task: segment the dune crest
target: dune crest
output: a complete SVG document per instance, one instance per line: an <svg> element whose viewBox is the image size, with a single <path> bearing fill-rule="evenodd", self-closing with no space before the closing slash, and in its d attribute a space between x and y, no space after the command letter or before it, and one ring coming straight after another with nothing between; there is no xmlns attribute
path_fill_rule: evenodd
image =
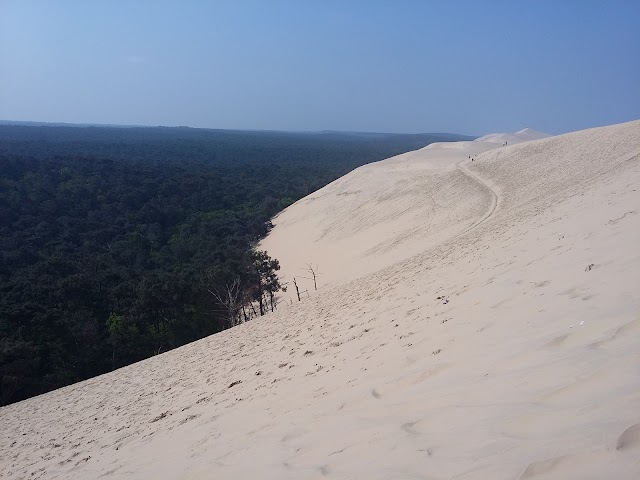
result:
<svg viewBox="0 0 640 480"><path fill-rule="evenodd" d="M510 145L514 145L518 143L526 142L550 137L551 135L528 128L526 128L514 133L495 133L486 135L478 138L474 141L481 142L485 142L503 144L506 142Z"/></svg>
<svg viewBox="0 0 640 480"><path fill-rule="evenodd" d="M488 140L431 146L358 169L289 207L275 219L275 228L261 246L280 259L286 279L303 275L306 262L320 266L320 289L304 295L303 302L282 303L276 313L117 371L0 409L0 477L46 479L122 478L135 479L246 479L388 478L531 479L638 478L640 299L640 121L508 145Z"/></svg>

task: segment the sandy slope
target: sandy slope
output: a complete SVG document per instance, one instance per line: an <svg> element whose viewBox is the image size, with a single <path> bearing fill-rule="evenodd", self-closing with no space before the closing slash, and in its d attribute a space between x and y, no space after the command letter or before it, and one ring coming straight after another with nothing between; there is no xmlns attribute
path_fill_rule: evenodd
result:
<svg viewBox="0 0 640 480"><path fill-rule="evenodd" d="M507 133L496 133L485 135L475 140L481 142L497 143L501 145L505 143L508 145L541 139L549 137L550 135L540 132L534 130L529 128L525 128L513 134Z"/></svg>
<svg viewBox="0 0 640 480"><path fill-rule="evenodd" d="M259 246L280 260L283 279L289 283L287 301L295 297L293 278L304 292L315 288L308 266L318 267L320 274L316 285L325 286L353 279L411 257L477 226L496 208L497 196L488 183L473 172L469 159L489 150L501 147L506 138L512 144L549 136L527 128L514 134L491 134L470 142L434 143L422 149L361 167L291 206L274 219L275 229Z"/></svg>
<svg viewBox="0 0 640 480"><path fill-rule="evenodd" d="M281 258L286 272L300 260L317 262L325 273L323 287L300 302L261 319L121 370L14 405L0 409L0 478L129 478L436 479L562 479L639 478L640 467L640 121L504 147L477 142L425 149L360 169L291 207L279 218L270 241L278 235L288 242Z"/></svg>

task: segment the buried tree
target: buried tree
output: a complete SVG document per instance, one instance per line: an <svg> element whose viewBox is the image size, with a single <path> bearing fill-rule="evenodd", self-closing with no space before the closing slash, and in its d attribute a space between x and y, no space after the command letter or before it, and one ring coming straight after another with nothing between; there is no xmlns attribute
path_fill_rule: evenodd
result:
<svg viewBox="0 0 640 480"><path fill-rule="evenodd" d="M222 311L231 327L258 315L263 316L269 307L273 312L276 306L275 295L279 290L286 291L286 287L282 286L276 272L280 269L279 261L272 258L264 251L253 251L251 255L243 278L237 278L221 287L208 290L216 302L222 307ZM254 305L255 301L258 305L258 311Z"/></svg>
<svg viewBox="0 0 640 480"><path fill-rule="evenodd" d="M264 251L257 251L252 254L253 260L250 269L250 277L252 280L251 290L252 294L250 298L258 302L260 315L264 315L266 311L267 306L266 302L268 301L272 312L275 307L274 297L279 290L286 291L286 287L282 286L276 272L281 269L278 260L272 258Z"/></svg>
<svg viewBox="0 0 640 480"><path fill-rule="evenodd" d="M236 326L237 324L242 323L244 316L244 321L248 320L245 307L244 306L245 300L239 279L235 279L231 284L225 284L225 286L215 290L208 289L209 293L211 293L216 301L222 306L230 327Z"/></svg>
<svg viewBox="0 0 640 480"><path fill-rule="evenodd" d="M318 270L318 266L313 267L313 264L309 263L305 265L307 265L307 269L306 269L312 276L311 278L305 277L304 278L312 279L314 283L314 289L316 290L318 289L317 284L317 277L321 275Z"/></svg>

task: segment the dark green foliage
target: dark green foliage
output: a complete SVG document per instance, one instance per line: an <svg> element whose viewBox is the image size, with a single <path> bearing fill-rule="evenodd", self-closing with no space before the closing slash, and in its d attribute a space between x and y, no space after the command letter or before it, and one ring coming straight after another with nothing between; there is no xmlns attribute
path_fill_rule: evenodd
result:
<svg viewBox="0 0 640 480"><path fill-rule="evenodd" d="M244 131L156 127L132 127L126 128L104 127L0 125L0 154L15 154L43 158L71 155L90 158L101 158L151 164L165 163L196 164L236 167L242 164L263 165L277 165L281 167L304 166L311 169L306 173L325 174L329 171L339 176L361 165L423 147L433 142L467 140L473 137L449 134L400 134L331 132L305 133L262 131ZM297 176L297 181L304 181L304 176ZM306 180L313 182L313 176L307 176Z"/></svg>
<svg viewBox="0 0 640 480"><path fill-rule="evenodd" d="M263 252L255 252L251 247L269 231L271 217L283 208L357 166L426 144L415 145L411 136L402 149L396 136L386 142L375 136L223 132L182 129L139 129L0 126L0 404L16 401L135 362L195 340L251 318L254 308L258 315L274 309L274 295L281 287L277 275L279 264Z"/></svg>

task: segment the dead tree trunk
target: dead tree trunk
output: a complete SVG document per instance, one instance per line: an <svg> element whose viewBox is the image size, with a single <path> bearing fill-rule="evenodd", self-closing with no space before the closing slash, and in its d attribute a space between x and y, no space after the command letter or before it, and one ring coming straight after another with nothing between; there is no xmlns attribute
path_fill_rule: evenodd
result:
<svg viewBox="0 0 640 480"><path fill-rule="evenodd" d="M319 276L318 270L318 266L315 267L314 268L312 264L307 264L307 270L311 273L314 284L314 289L317 290L317 276Z"/></svg>
<svg viewBox="0 0 640 480"><path fill-rule="evenodd" d="M296 282L295 278L293 278L293 282L296 290L298 301L301 301L299 289Z"/></svg>
<svg viewBox="0 0 640 480"><path fill-rule="evenodd" d="M274 301L275 297L274 293L271 291L269 291L270 298L270 302L271 312L274 312L277 302Z"/></svg>
<svg viewBox="0 0 640 480"><path fill-rule="evenodd" d="M260 314L262 317L265 313L264 302L264 292L261 291L259 297L259 308Z"/></svg>
<svg viewBox="0 0 640 480"><path fill-rule="evenodd" d="M239 303L241 290L240 289L240 282L237 278L229 285L228 283L220 292L219 290L213 291L208 289L209 293L216 299L219 304L223 306L227 314L229 325L232 327L240 323L240 314Z"/></svg>

